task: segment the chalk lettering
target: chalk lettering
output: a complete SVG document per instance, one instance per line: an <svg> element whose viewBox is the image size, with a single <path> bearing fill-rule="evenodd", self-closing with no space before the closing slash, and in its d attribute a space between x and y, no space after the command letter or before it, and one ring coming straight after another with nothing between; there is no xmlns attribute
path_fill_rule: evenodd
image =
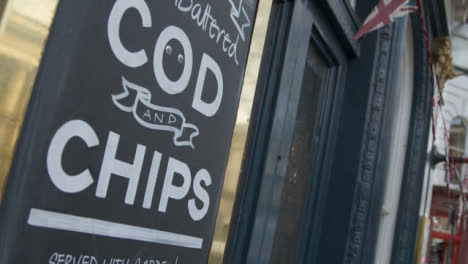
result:
<svg viewBox="0 0 468 264"><path fill-rule="evenodd" d="M217 19L212 16L212 8L210 4L203 5L199 3L194 4L194 0L175 0L175 6L181 13L188 13L190 17L203 32L207 32L210 39L214 40L228 57L233 59L237 66L239 64L237 52L239 41L239 35L243 41L245 41L244 32L246 28L250 27L250 22L246 16L248 23L241 26L241 28L235 23L236 27L238 30L236 37L232 39L232 34L229 34L227 30L221 28L218 24ZM246 15L244 8L242 13ZM236 39L235 43L231 40Z"/></svg>
<svg viewBox="0 0 468 264"><path fill-rule="evenodd" d="M88 148L94 147L99 145L99 140L93 129L86 123L80 120L73 120L60 127L52 139L47 155L47 168L51 181L57 188L66 193L76 193L84 190L93 183L93 179L89 170L89 169L84 170L83 172L77 175L69 175L62 166L63 153L67 144L71 138L78 137L84 141Z"/></svg>
<svg viewBox="0 0 468 264"><path fill-rule="evenodd" d="M145 64L148 60L147 54L143 49L136 52L132 52L127 50L122 43L120 37L120 24L126 11L132 8L136 9L141 16L143 27L148 28L152 26L151 15L149 8L144 0L133 0L133 1L117 0L113 7L108 22L108 37L112 51L117 58L125 65L129 67L136 68Z"/></svg>
<svg viewBox="0 0 468 264"><path fill-rule="evenodd" d="M97 259L93 256L87 255L81 255L78 257L71 254L61 253L55 252L50 256L48 264L53 264L99 264L98 263Z"/></svg>
<svg viewBox="0 0 468 264"><path fill-rule="evenodd" d="M169 200L182 200L186 198L191 188L197 199L203 203L201 208L196 207L194 198L187 202L187 209L193 221L199 221L205 217L208 211L210 203L210 198L206 189L211 185L211 176L207 169L201 169L196 173L192 183L192 175L188 164L169 156L159 203L158 212L166 213ZM83 191L94 183L93 179L88 170L85 178L75 182L78 176L70 176L61 174L66 170L60 162L65 154L64 148L73 137L81 137L88 146L99 146L99 140L93 128L86 122L79 120L71 120L63 125L55 134L49 147L48 156L48 167L61 167L49 170L49 177L58 189L66 193L75 193ZM128 179L127 191L125 197L125 204L133 205L140 185L140 178L145 159L146 146L137 143L132 164L117 159L117 154L119 147L120 135L110 130L104 151L104 155L99 176L97 180L97 185L95 195L100 198L106 198L110 182L113 177L122 177ZM154 151L148 178L144 192L143 208L147 209L151 208L162 159L163 155L159 151ZM71 257L58 253L50 257L49 263L67 263ZM181 177L183 181L182 186L176 186L173 182L174 177ZM89 257L83 257L80 264L88 262ZM73 184L79 185L74 189L70 189ZM91 180L86 180L89 176Z"/></svg>

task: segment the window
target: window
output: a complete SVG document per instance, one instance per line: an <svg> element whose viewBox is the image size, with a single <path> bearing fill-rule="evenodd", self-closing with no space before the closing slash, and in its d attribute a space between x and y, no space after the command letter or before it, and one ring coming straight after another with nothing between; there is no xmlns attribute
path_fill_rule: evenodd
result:
<svg viewBox="0 0 468 264"><path fill-rule="evenodd" d="M317 131L319 122L323 90L326 86L329 69L315 47L311 44L308 49L298 107L295 119L293 138L290 149L288 162L280 204L278 223L276 229L274 238L272 255L269 263L294 263L296 256L296 244L298 243L300 228L302 214L309 184L308 180L313 162L314 153L318 138Z"/></svg>
<svg viewBox="0 0 468 264"><path fill-rule="evenodd" d="M466 127L462 118L457 117L452 120L450 127L450 139L451 151L452 151L451 155L455 157L464 157L466 152L465 148L466 144ZM456 177L460 176L463 182L464 171L464 167L462 163L459 163L455 165L456 172L450 180L450 183L455 184L459 183Z"/></svg>

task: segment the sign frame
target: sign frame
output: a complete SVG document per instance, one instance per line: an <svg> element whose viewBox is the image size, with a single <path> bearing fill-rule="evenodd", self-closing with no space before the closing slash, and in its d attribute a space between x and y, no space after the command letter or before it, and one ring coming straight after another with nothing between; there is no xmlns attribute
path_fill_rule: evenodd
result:
<svg viewBox="0 0 468 264"><path fill-rule="evenodd" d="M235 195L240 174L247 136L257 83L263 49L271 10L272 0L259 0L256 15L251 42L249 48L246 70L241 91L241 95L237 112L237 117L233 133L224 183L221 192L220 202L217 214L215 229L209 255L209 263L218 263L222 261L233 209ZM39 37L35 43L27 43L28 39L24 39L25 44L31 44L35 46L35 52L26 59L22 58L26 63L13 69L14 73L27 72L27 77L31 81L25 81L20 84L13 82L7 83L4 89L8 91L13 90L21 93L25 99L15 105L14 115L0 119L0 135L4 135L0 140L11 142L9 146L0 145L0 155L9 158L2 160L4 170L0 171L0 204L4 197L3 191L8 179L8 174L21 130L26 110L40 63L59 0L49 0L47 5L44 9L45 14L39 13L44 16L41 20ZM20 29L13 18L18 9L40 3L36 0L18 0L13 3L9 1L0 21L0 47L11 41L11 34L19 33ZM0 65L7 65L8 58L23 51L21 45L9 45L16 50L0 50ZM0 102L7 102L12 99L8 97L0 97ZM0 83L6 82L6 75L0 75ZM36 18L31 17L31 24L37 23ZM13 120L13 126L7 123ZM215 241L215 236L220 238Z"/></svg>

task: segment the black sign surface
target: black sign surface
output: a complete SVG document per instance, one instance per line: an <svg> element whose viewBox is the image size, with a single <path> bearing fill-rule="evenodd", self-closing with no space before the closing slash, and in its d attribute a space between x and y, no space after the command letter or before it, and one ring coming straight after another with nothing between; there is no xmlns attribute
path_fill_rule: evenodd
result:
<svg viewBox="0 0 468 264"><path fill-rule="evenodd" d="M256 0L61 0L33 91L31 102L11 172L1 211L0 263L122 264L205 263L209 253L244 74L256 6Z"/></svg>

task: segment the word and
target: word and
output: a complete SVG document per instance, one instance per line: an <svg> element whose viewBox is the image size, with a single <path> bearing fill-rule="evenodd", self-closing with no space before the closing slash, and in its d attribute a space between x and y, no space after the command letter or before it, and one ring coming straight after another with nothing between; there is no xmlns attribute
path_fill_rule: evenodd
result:
<svg viewBox="0 0 468 264"><path fill-rule="evenodd" d="M191 42L186 34L181 28L172 25L165 28L160 34L156 42L153 59L153 68L156 79L161 89L165 92L171 95L179 94L187 88L192 74L193 62L193 52ZM143 26L147 28L152 27L152 19L150 9L144 0L117 0L112 9L108 22L108 39L112 50L117 59L126 66L132 68L138 68L144 65L148 62L148 57L146 51L142 49L136 52L129 51L124 46L120 37L120 27L124 14L131 9L136 9L141 17ZM215 115L219 109L222 100L224 85L222 72L219 66L215 60L207 54L203 52L191 107L207 117L211 117ZM163 66L163 57L169 48L168 43L172 40L178 41L181 45L185 56L179 54L178 61L184 64L182 73L177 80L172 80L167 76ZM212 72L217 82L217 90L215 98L210 102L205 101L202 96L208 71Z"/></svg>
<svg viewBox="0 0 468 264"><path fill-rule="evenodd" d="M80 193L92 185L94 180L88 168L76 175L70 175L63 166L62 162L65 150L71 139L76 137L82 140L89 149L100 145L100 141L94 129L87 123L81 120L71 120L57 130L52 139L47 154L47 170L51 181L61 191L67 193ZM191 218L195 221L201 221L207 213L210 205L210 198L206 188L210 186L212 182L210 173L205 169L200 169L193 177L189 166L184 162L169 156L158 208L159 212L166 213L170 200L182 200L187 196L191 188L196 197L202 204L201 208L197 207L195 198L187 200L187 208ZM134 205L136 195L146 152L146 145L137 144L133 164L122 161L116 158L117 151L119 147L120 135L115 132L110 131L108 136L97 184L95 196L101 198L106 198L111 178L120 177L128 179L128 184L125 199L125 204ZM163 155L155 149L152 159L142 206L146 209L151 208L157 180L160 173L160 166ZM182 180L182 184L174 184L174 179L177 175Z"/></svg>
<svg viewBox="0 0 468 264"><path fill-rule="evenodd" d="M197 126L187 123L184 114L178 109L156 105L151 103L151 92L147 89L134 83L129 82L122 76L123 86L123 92L112 96L113 101L116 106L123 111L132 113L136 121L143 126L150 129L169 131L174 133L173 141L175 146L190 146L195 149L192 140L199 135L199 130Z"/></svg>

